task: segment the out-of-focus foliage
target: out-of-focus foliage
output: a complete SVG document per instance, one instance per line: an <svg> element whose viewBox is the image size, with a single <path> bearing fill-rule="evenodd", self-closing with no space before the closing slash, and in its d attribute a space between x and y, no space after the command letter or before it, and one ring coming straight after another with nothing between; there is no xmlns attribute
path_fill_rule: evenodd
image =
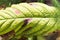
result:
<svg viewBox="0 0 60 40"><path fill-rule="evenodd" d="M50 3L51 1L54 6L59 6L60 8L60 2L59 4L60 0L0 0L0 5L4 5L3 4L7 6L11 6L12 4L16 4L22 2L41 2L49 4L52 4ZM59 1L59 2L58 3L58 1Z"/></svg>
<svg viewBox="0 0 60 40"><path fill-rule="evenodd" d="M52 0L53 5L56 7L60 8L60 0Z"/></svg>
<svg viewBox="0 0 60 40"><path fill-rule="evenodd" d="M20 0L0 0L0 5L6 4L4 5L9 6L12 4L20 3L22 1Z"/></svg>

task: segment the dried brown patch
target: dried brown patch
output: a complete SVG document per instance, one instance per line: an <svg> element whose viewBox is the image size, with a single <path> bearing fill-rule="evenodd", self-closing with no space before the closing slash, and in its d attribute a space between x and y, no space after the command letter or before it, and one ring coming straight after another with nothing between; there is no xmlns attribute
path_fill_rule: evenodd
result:
<svg viewBox="0 0 60 40"><path fill-rule="evenodd" d="M14 31L10 31L10 32L3 35L1 35L2 40L8 40L15 35L15 32Z"/></svg>

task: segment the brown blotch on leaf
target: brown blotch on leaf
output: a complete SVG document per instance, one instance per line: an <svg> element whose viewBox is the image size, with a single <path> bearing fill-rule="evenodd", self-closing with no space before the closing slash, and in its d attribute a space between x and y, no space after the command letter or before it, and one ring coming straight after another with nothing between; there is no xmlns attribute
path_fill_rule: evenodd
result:
<svg viewBox="0 0 60 40"><path fill-rule="evenodd" d="M60 37L60 30L58 30L54 32L50 34L50 33L46 36L45 37L46 40L57 40L58 37Z"/></svg>
<svg viewBox="0 0 60 40"><path fill-rule="evenodd" d="M0 36L1 39L4 40L8 40L14 36L15 36L15 32L13 31L11 31L5 34Z"/></svg>

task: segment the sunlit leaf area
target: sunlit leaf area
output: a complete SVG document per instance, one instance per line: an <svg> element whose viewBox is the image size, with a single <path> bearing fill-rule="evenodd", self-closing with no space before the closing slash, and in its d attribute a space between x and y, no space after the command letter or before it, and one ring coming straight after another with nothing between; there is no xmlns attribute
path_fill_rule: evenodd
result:
<svg viewBox="0 0 60 40"><path fill-rule="evenodd" d="M60 0L0 0L0 40L60 40Z"/></svg>

